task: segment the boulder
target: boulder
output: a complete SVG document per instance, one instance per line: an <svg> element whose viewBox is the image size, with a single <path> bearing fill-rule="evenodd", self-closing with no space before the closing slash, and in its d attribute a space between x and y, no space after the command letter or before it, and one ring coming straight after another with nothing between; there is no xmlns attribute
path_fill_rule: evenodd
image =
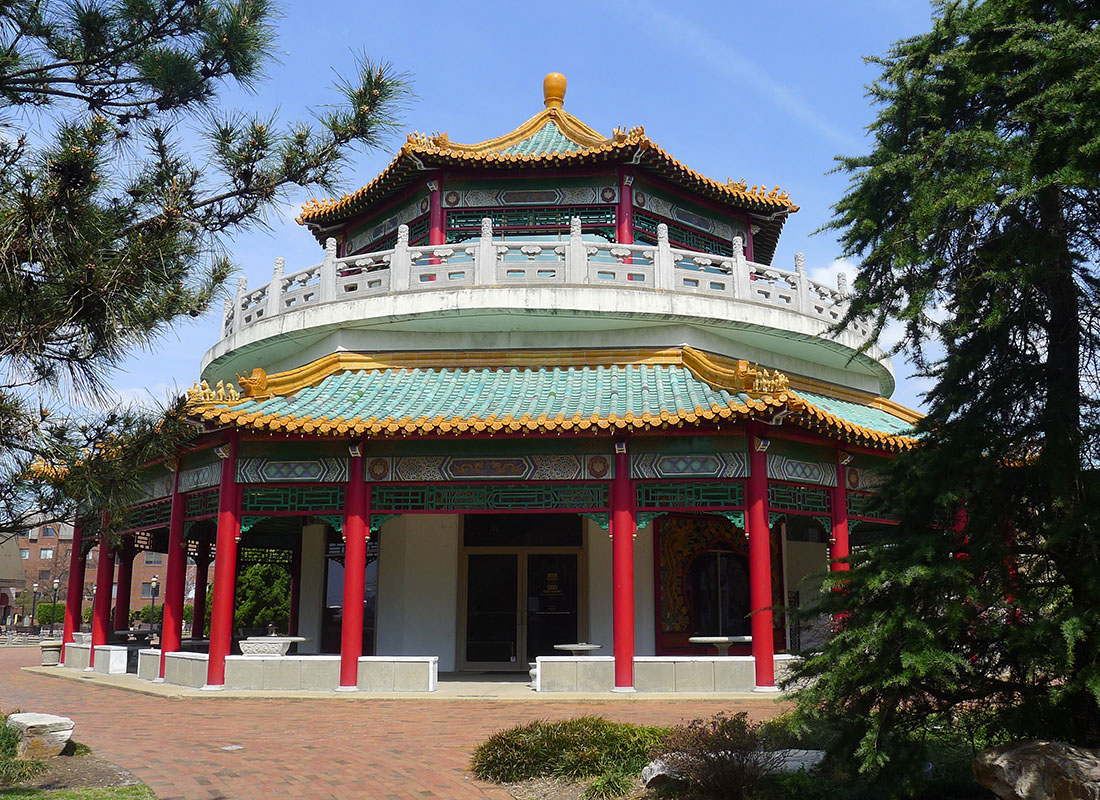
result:
<svg viewBox="0 0 1100 800"><path fill-rule="evenodd" d="M986 749L977 755L973 766L977 782L1003 800L1100 800L1100 751L1057 742L1024 740Z"/></svg>
<svg viewBox="0 0 1100 800"><path fill-rule="evenodd" d="M19 735L16 757L20 759L34 759L51 758L59 755L71 737L75 725L71 719L54 715L37 713L17 713L7 716L7 726L16 730Z"/></svg>

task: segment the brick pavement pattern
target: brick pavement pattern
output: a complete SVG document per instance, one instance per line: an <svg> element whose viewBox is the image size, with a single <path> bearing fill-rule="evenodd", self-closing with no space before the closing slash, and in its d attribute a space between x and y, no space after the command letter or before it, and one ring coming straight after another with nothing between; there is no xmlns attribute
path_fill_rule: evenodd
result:
<svg viewBox="0 0 1100 800"><path fill-rule="evenodd" d="M193 800L277 800L283 798L323 798L396 800L437 798L507 800L512 796L499 787L474 780L467 769L469 755L475 745L496 730L538 719L558 719L595 713L619 721L666 725L723 711L748 711L753 718L768 718L780 710L773 699L731 700L571 702L558 700L391 700L335 698L324 700L202 698L197 700L158 697L28 673L19 668L38 663L38 647L0 647L0 710L17 709L70 716L76 723L74 738L144 780L159 798ZM243 749L222 750L236 744Z"/></svg>

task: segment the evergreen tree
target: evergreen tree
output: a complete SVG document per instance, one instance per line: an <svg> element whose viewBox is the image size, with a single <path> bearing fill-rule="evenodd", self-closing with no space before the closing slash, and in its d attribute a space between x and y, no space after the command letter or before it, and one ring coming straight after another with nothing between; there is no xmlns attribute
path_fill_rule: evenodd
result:
<svg viewBox="0 0 1100 800"><path fill-rule="evenodd" d="M1042 737L1100 746L1100 545L1096 482L1098 245L1100 238L1100 18L1095 4L1057 0L937 2L930 32L898 43L878 63L882 71L870 94L879 105L870 155L839 159L853 179L832 220L847 254L861 262L849 319L869 316L881 330L893 318L905 323L899 347L933 383L918 445L889 468L881 500L899 523L888 534L854 553L850 568L821 601L820 610L840 615L836 635L797 669L799 710L829 720L840 733L835 749L856 758L864 772L900 774L899 765L927 735L983 710L978 739Z"/></svg>
<svg viewBox="0 0 1100 800"><path fill-rule="evenodd" d="M100 416L73 415L74 395L83 401L101 394L106 377L133 348L149 346L176 318L201 315L218 296L233 267L218 238L255 224L296 186L332 190L353 146L376 147L391 133L407 93L406 80L387 66L360 59L356 78L337 87L341 100L310 123L277 124L276 119L226 111L218 106L218 91L228 83L254 89L271 59L276 11L267 0L89 0L75 3L40 0L0 2L0 332L0 540L19 532L42 513L71 517L73 497L118 525L135 489L136 466L172 451L191 434L171 408L166 419L152 419L121 408ZM182 145L184 127L200 131L203 147ZM22 120L35 121L43 133L32 139L18 130Z"/></svg>

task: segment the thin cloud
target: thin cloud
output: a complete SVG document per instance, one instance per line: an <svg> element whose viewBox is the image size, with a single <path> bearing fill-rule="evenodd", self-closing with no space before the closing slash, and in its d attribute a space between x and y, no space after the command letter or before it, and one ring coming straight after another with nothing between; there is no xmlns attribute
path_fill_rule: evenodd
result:
<svg viewBox="0 0 1100 800"><path fill-rule="evenodd" d="M646 23L639 26L641 30L663 46L674 45L679 57L697 59L706 63L709 69L733 83L746 85L763 99L842 147L853 151L862 147L859 140L836 126L790 88L742 57L728 42L686 19L673 15L642 0L619 4L630 8L631 13L623 15L623 20Z"/></svg>

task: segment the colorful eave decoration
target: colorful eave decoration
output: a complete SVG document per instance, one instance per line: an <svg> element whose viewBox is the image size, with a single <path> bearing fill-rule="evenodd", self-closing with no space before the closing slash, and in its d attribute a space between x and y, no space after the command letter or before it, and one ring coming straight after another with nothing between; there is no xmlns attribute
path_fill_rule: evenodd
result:
<svg viewBox="0 0 1100 800"><path fill-rule="evenodd" d="M900 452L918 441L907 434L920 415L882 398L844 399L791 388L789 379L781 373L684 347L647 351L533 351L450 354L438 353L332 354L295 370L267 376L260 368L240 378L243 397L232 387L197 384L188 392L190 416L204 423L258 432L299 434L333 438L496 433L517 435L656 430L755 419L787 423L875 449Z"/></svg>

